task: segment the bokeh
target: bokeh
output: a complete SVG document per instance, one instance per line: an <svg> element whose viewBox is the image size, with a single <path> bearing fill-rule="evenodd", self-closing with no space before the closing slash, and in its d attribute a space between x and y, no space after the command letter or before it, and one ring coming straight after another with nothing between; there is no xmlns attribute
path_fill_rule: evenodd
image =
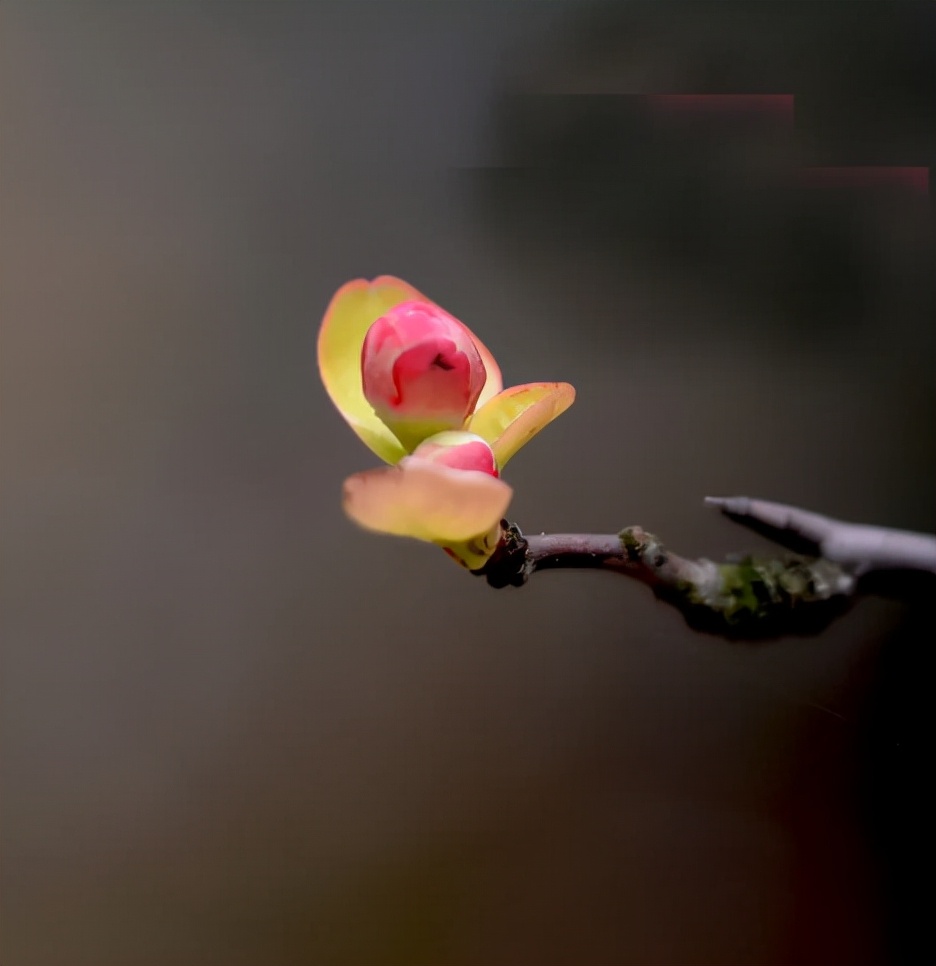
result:
<svg viewBox="0 0 936 966"><path fill-rule="evenodd" d="M492 590L429 547L359 532L340 513L340 481L376 462L333 411L315 373L315 331L332 291L352 277L398 274L466 321L496 353L509 383L565 379L578 387L578 403L511 462L512 516L527 531L610 531L640 523L682 553L714 557L770 546L702 507L703 496L748 493L866 522L936 531L936 308L929 167L936 157L936 10L931 4L478 2L112 3L7 1L0 10L0 233L2 244L3 961L11 966L691 964L873 964L933 961L924 872L933 865L929 669L933 619L926 600L865 599L823 635L747 645L696 634L642 586L607 573L545 572L523 589Z"/></svg>

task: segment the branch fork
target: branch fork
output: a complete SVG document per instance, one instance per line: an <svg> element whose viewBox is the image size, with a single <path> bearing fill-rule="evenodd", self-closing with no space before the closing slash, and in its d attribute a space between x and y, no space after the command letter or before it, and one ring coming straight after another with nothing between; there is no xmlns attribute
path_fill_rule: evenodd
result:
<svg viewBox="0 0 936 966"><path fill-rule="evenodd" d="M898 572L897 583L913 588L922 573L924 581L936 577L936 536L844 522L799 508L745 497L707 498L705 503L796 552L764 557L734 555L721 563L704 558L690 559L670 551L655 535L636 525L614 534L544 534L524 536L516 525L504 522L501 542L486 566L474 572L494 587L522 586L538 571L565 568L603 569L632 577L651 587L657 597L679 608L692 627L730 637L759 638L789 633L815 633L846 610L867 585L868 575Z"/></svg>

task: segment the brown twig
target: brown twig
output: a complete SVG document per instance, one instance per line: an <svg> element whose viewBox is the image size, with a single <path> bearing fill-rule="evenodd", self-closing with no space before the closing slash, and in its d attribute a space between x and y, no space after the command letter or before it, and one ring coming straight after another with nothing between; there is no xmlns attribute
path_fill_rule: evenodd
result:
<svg viewBox="0 0 936 966"><path fill-rule="evenodd" d="M936 575L936 537L841 522L793 507L745 498L709 498L707 502L722 509L730 518L772 535L781 542L813 553L758 558L749 555L720 562L682 557L665 548L659 539L639 526L629 527L617 534L545 534L524 536L516 526L504 523L504 535L494 557L478 572L494 587L521 586L537 571L564 568L602 569L623 574L649 585L658 597L678 607L692 626L731 637L762 638L787 633L815 633L846 609L863 586L861 579L874 571L900 569Z"/></svg>

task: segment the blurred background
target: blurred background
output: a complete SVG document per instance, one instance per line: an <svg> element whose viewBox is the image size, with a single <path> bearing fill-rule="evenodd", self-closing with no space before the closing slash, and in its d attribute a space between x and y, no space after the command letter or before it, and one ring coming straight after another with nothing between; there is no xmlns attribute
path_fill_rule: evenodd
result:
<svg viewBox="0 0 936 966"><path fill-rule="evenodd" d="M350 277L398 274L470 324L496 353L509 383L560 379L577 385L578 403L511 463L512 518L528 531L609 531L640 523L682 553L712 556L770 546L702 507L703 495L750 493L865 522L936 531L936 301L928 168L936 157L936 8L931 4L428 2L4 3L0 16L0 234L2 238L2 957L8 966L258 964L916 964L935 960L926 885L933 866L931 640L929 601L864 600L823 635L749 646L697 635L643 587L606 573L547 572L521 590L493 591L429 547L358 532L339 511L341 480L376 463L332 409L314 369L315 331L332 292ZM733 100L650 95L772 95Z"/></svg>

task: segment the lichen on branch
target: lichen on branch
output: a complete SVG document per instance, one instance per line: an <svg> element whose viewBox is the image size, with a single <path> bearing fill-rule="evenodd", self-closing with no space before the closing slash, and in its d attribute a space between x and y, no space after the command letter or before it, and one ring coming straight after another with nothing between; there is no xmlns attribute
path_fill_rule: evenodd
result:
<svg viewBox="0 0 936 966"><path fill-rule="evenodd" d="M936 547L936 536L845 523L793 507L742 498L708 500L733 519L772 535L777 541L808 549L830 548L830 554L781 552L773 556L736 555L721 562L683 557L670 551L655 535L635 525L614 534L545 534L524 536L515 524L502 523L503 536L496 551L484 567L474 572L494 587L522 586L538 571L563 568L604 569L631 577L649 585L658 598L677 607L694 628L734 638L757 638L816 633L847 609L862 587L862 578L877 570L899 568L932 577L930 552Z"/></svg>

